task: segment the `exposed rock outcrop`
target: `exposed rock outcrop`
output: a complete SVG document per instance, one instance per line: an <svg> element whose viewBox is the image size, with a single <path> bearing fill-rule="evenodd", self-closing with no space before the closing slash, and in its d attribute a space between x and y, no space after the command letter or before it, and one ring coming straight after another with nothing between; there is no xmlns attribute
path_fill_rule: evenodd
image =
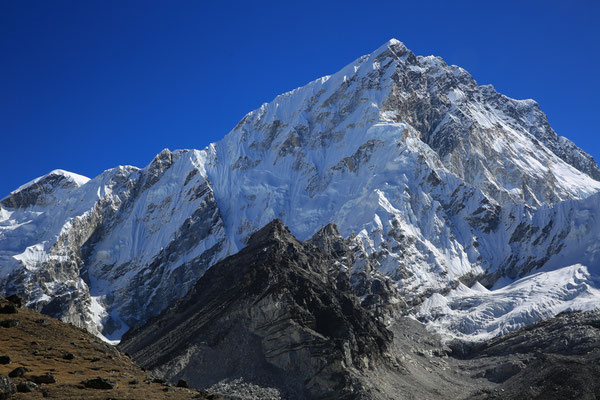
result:
<svg viewBox="0 0 600 400"><path fill-rule="evenodd" d="M339 275L334 258L311 244L298 242L280 220L275 220L251 236L245 249L219 263L208 271L186 296L145 325L126 334L120 346L142 365L174 381L183 378L195 388L206 388L225 380L238 379L264 387L276 388L285 398L318 398L355 396L365 390L364 377L372 370L385 365L392 334L365 309L352 291L349 279ZM333 244L338 255L349 250Z"/></svg>

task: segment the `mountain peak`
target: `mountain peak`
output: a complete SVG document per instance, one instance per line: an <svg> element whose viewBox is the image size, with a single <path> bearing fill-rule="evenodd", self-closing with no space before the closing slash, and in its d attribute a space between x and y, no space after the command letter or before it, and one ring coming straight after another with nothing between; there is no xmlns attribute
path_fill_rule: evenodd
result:
<svg viewBox="0 0 600 400"><path fill-rule="evenodd" d="M386 49L393 48L402 48L406 49L406 47L404 43L397 39L393 38L391 38L377 49L374 53L377 53L381 51L385 51Z"/></svg>
<svg viewBox="0 0 600 400"><path fill-rule="evenodd" d="M71 189L78 188L87 183L90 179L84 176L60 169L55 169L47 174L34 179L13 191L0 202L4 207L11 208L27 207L36 204L42 205L48 202L47 196L56 190L65 189Z"/></svg>
<svg viewBox="0 0 600 400"><path fill-rule="evenodd" d="M60 169L55 169L46 174L34 179L11 192L13 194L21 191L29 187L48 179L59 179L64 178L75 186L79 187L88 182L90 178L75 173Z"/></svg>
<svg viewBox="0 0 600 400"><path fill-rule="evenodd" d="M274 239L276 240L289 239L295 239L288 228L281 219L274 219L262 228L250 236L248 240L248 246L257 246L269 243Z"/></svg>
<svg viewBox="0 0 600 400"><path fill-rule="evenodd" d="M370 54L376 58L382 55L391 54L397 57L401 57L407 55L411 55L414 59L414 54L406 47L404 43L394 38L392 38L379 47L375 51Z"/></svg>

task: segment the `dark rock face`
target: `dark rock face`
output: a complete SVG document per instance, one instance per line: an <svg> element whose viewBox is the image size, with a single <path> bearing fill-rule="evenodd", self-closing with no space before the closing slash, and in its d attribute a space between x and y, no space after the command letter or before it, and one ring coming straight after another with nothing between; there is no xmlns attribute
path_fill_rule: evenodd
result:
<svg viewBox="0 0 600 400"><path fill-rule="evenodd" d="M4 365L12 363L11 362L11 358L8 356L0 356L0 364Z"/></svg>
<svg viewBox="0 0 600 400"><path fill-rule="evenodd" d="M363 391L364 378L372 368L385 365L393 335L364 308L351 290L351 282L338 283L344 280L331 257L314 245L297 241L281 221L275 220L251 236L245 249L212 267L198 282L189 294L142 327L126 333L120 346L143 366L176 381L182 377L195 388L205 388L227 379L241 379L246 382L264 387L276 388L283 395L292 398L352 397ZM345 251L332 241L320 240L320 244L332 253Z"/></svg>
<svg viewBox="0 0 600 400"><path fill-rule="evenodd" d="M19 308L23 306L24 302L24 300L21 296L16 294L13 294L8 296L7 295L6 300L7 300L14 305Z"/></svg>
<svg viewBox="0 0 600 400"><path fill-rule="evenodd" d="M339 232L335 224L330 223L313 235L306 243L318 248L326 258L333 260L334 265L342 266L334 273L336 289L346 291L350 290L361 299L361 306L367 309L373 316L382 321L400 315L406 310L407 306L403 300L398 298L398 291L394 289L392 279L378 272L372 264L376 262L377 255L370 257L366 255L362 248L357 247L352 238L344 238ZM345 269L346 266L355 266L362 263L362 268Z"/></svg>

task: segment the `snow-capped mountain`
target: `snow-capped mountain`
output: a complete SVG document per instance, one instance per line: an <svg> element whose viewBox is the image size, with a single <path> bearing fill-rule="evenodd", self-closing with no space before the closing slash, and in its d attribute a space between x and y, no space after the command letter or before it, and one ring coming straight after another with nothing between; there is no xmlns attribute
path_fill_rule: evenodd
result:
<svg viewBox="0 0 600 400"><path fill-rule="evenodd" d="M590 309L598 305L599 230L594 222L600 212L600 171L595 161L566 138L557 136L534 100L512 100L488 86L479 86L463 68L446 65L441 58L416 56L400 42L393 39L375 51L356 60L338 72L281 95L247 115L224 139L201 150L162 151L146 168L116 167L91 180L58 170L17 189L0 202L0 286L3 292L25 292L31 306L117 340L128 327L139 324L185 294L209 266L244 247L251 234L277 217L302 241L332 221L344 237L350 237L365 256L346 267L371 274L373 269L395 280L398 292L413 308L407 311L450 334L469 337L504 332L571 307ZM477 280L496 291L494 296L481 296L482 285L469 289ZM572 285L557 271L574 271ZM550 280L549 289L531 290L522 297L523 288L541 288ZM519 300L503 303L517 291ZM568 307L555 306L567 297ZM529 281L512 283L529 274Z"/></svg>

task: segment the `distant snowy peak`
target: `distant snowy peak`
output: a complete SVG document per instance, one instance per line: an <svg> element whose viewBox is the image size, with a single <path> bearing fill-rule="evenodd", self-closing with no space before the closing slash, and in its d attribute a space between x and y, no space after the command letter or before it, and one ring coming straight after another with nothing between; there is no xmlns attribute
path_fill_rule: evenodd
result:
<svg viewBox="0 0 600 400"><path fill-rule="evenodd" d="M21 186L12 192L0 202L1 205L11 208L18 208L31 206L36 204L41 205L48 204L52 199L51 194L58 190L67 190L77 188L87 183L91 179L81 175L59 169L56 169Z"/></svg>
<svg viewBox="0 0 600 400"><path fill-rule="evenodd" d="M56 169L40 177L36 178L14 190L11 194L21 191L33 185L42 183L42 182L52 178L64 178L65 182L70 182L76 187L82 186L90 180L90 178L71 172L59 169Z"/></svg>

